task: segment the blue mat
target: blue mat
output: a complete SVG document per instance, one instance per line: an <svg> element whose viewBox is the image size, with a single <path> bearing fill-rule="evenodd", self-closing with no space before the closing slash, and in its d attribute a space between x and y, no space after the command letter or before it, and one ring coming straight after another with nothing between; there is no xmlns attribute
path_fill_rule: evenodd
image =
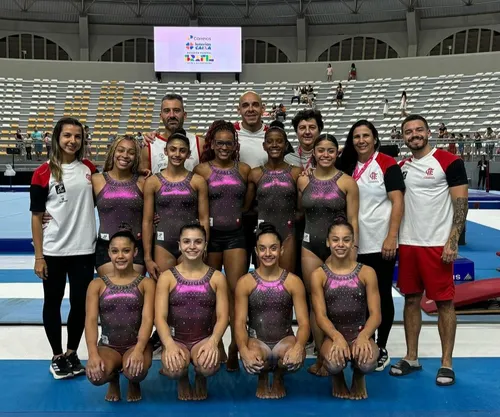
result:
<svg viewBox="0 0 500 417"><path fill-rule="evenodd" d="M311 376L303 367L298 373L286 376L287 397L282 400L259 400L255 397L256 379L242 371L229 374L223 369L209 380L209 400L201 402L183 402L176 399L176 383L158 374L160 362L155 360L146 380L142 383L143 401L136 403L108 403L103 400L107 387L94 387L83 377L65 381L54 381L48 371L49 361L0 361L0 373L9 377L0 379L0 390L4 399L0 403L0 413L14 413L25 416L70 415L74 416L97 415L119 416L124 414L138 416L152 415L217 417L224 416L314 416L425 416L430 417L457 416L500 416L500 379L492 378L491 370L500 368L500 359L481 358L455 359L454 365L458 381L454 387L436 387L434 380L439 364L439 359L422 359L424 371L402 378L390 377L387 372L367 376L368 399L364 401L339 400L331 397L330 379ZM122 376L122 399L126 394L126 381Z"/></svg>

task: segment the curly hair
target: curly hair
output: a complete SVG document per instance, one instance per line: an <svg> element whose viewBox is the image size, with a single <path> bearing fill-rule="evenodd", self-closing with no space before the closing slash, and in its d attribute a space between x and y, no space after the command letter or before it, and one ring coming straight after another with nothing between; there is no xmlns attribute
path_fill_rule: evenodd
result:
<svg viewBox="0 0 500 417"><path fill-rule="evenodd" d="M205 136L205 142L202 153L200 157L200 162L207 162L211 161L215 159L215 153L211 146L215 140L216 133L223 131L230 132L234 138L235 144L231 158L235 161L239 161L239 147L238 136L234 126L232 123L224 120L217 120L212 123Z"/></svg>
<svg viewBox="0 0 500 417"><path fill-rule="evenodd" d="M107 153L105 161L103 170L104 172L111 171L114 166L114 158L116 150L120 143L125 140L130 141L134 144L135 152L135 156L133 164L130 171L134 174L138 172L141 154L141 148L138 141L135 137L128 135L124 135L122 136L118 136L112 143Z"/></svg>

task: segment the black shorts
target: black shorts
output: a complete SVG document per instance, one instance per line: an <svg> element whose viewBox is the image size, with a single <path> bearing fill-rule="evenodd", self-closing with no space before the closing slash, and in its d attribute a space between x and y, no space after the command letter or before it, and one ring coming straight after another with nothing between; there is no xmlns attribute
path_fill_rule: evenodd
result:
<svg viewBox="0 0 500 417"><path fill-rule="evenodd" d="M236 249L246 249L246 241L243 227L232 231L222 231L211 228L210 231L210 236L208 246L208 253L221 253L227 250Z"/></svg>
<svg viewBox="0 0 500 417"><path fill-rule="evenodd" d="M96 269L105 264L112 262L108 254L109 241L98 238L96 245L96 250L95 254L96 258L95 265ZM138 240L137 245L138 252L136 257L134 257L134 264L145 265L144 258L144 252L143 248L142 241Z"/></svg>

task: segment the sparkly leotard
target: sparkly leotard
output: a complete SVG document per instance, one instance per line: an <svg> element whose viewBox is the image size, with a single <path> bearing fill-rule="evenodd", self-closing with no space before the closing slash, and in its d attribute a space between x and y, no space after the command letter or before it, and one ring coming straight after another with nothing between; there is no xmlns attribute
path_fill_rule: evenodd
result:
<svg viewBox="0 0 500 417"><path fill-rule="evenodd" d="M119 227L121 223L126 223L131 227L135 237L141 238L143 205L143 194L137 185L138 175L134 175L129 181L119 181L112 179L108 173L104 171L103 176L105 180L105 184L103 188L96 197L96 204L99 216L99 237L104 240L109 241L114 234L119 231Z"/></svg>
<svg viewBox="0 0 500 417"><path fill-rule="evenodd" d="M246 192L246 185L239 171L239 167L237 162L229 169L222 169L214 166L210 161L211 173L207 181L208 186L209 204L209 208L212 228L221 231L232 231L241 228L242 224L242 209Z"/></svg>
<svg viewBox="0 0 500 417"><path fill-rule="evenodd" d="M344 336L345 340L349 343L353 342L365 325L367 317L367 303L365 287L359 278L359 273L363 265L359 262L355 269L350 273L346 275L338 275L332 272L326 264L321 265L326 275L327 280L324 286L324 294L328 317L338 331Z"/></svg>
<svg viewBox="0 0 500 417"><path fill-rule="evenodd" d="M292 167L288 166L285 170L269 170L262 166L263 175L257 185L256 199L258 203L258 216L259 222L264 221L273 224L281 235L282 239L286 239L290 235L292 235L297 197L297 193L296 184L291 174Z"/></svg>
<svg viewBox="0 0 500 417"><path fill-rule="evenodd" d="M317 256L324 261L328 257L330 252L326 245L327 233L328 228L337 218L342 217L346 220L346 194L338 187L338 179L344 174L340 171L329 180L319 180L312 173L309 183L304 190L302 197L302 206L304 210L306 223L305 228L302 246L312 252Z"/></svg>
<svg viewBox="0 0 500 417"><path fill-rule="evenodd" d="M288 275L288 271L283 270L279 279L271 282L263 280L256 271L249 272L255 280L257 285L248 298L248 331L249 337L256 338L265 343L272 349L280 341L284 338L293 334L292 326L293 312L293 301L291 296L284 286L284 283Z"/></svg>
<svg viewBox="0 0 500 417"><path fill-rule="evenodd" d="M171 332L172 338L176 341L185 345L190 350L195 344L208 337L212 334L215 322L216 304L216 296L215 292L211 286L210 281L215 271L213 268L209 268L206 274L201 278L197 280L185 279L179 272L176 267L170 269L176 281L176 285L169 295L168 322Z"/></svg>
<svg viewBox="0 0 500 417"><path fill-rule="evenodd" d="M156 192L155 199L156 210L159 216L160 220L157 226L156 239L155 244L164 248L178 259L180 255L178 240L179 241L180 230L184 225L196 222L198 218L198 194L192 187L190 183L193 176L193 172L188 172L187 176L183 180L176 182L169 181L160 173L156 174L161 184L160 189Z"/></svg>
<svg viewBox="0 0 500 417"><path fill-rule="evenodd" d="M117 351L122 355L130 348L137 344L138 333L142 322L142 315L144 299L142 293L138 286L145 276L138 276L132 283L125 285L116 285L111 282L107 276L101 278L107 286L99 298L99 313L102 332L99 345L109 347Z"/></svg>

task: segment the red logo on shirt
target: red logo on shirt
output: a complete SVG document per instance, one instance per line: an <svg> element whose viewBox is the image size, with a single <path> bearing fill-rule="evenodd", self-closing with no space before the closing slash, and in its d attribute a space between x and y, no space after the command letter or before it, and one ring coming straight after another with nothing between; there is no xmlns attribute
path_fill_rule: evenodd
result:
<svg viewBox="0 0 500 417"><path fill-rule="evenodd" d="M370 180L375 181L377 180L378 174L376 172L372 172L369 176Z"/></svg>
<svg viewBox="0 0 500 417"><path fill-rule="evenodd" d="M434 169L432 168L428 168L425 173L426 173L426 176L432 176L433 174Z"/></svg>
<svg viewBox="0 0 500 417"><path fill-rule="evenodd" d="M86 176L86 178L89 184L91 183L91 175L87 173Z"/></svg>

